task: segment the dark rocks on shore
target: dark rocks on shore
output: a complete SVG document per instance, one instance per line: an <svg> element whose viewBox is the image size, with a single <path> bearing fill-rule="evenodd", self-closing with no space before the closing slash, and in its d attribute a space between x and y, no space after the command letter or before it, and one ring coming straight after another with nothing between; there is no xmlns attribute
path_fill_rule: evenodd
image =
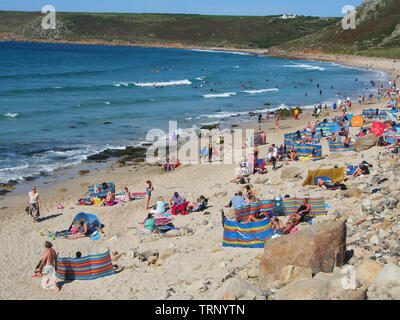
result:
<svg viewBox="0 0 400 320"><path fill-rule="evenodd" d="M101 153L93 155L92 155L88 157L87 156L87 160L92 161L102 161L107 159L111 156L108 156L108 155Z"/></svg>
<svg viewBox="0 0 400 320"><path fill-rule="evenodd" d="M6 194L11 192L11 191L4 189L2 190L0 190L0 195L6 195Z"/></svg>
<svg viewBox="0 0 400 320"><path fill-rule="evenodd" d="M212 130L217 128L217 127L216 123L215 125L205 125L200 128L200 129L205 130Z"/></svg>
<svg viewBox="0 0 400 320"><path fill-rule="evenodd" d="M6 184L0 183L0 188L3 188L7 190L14 190L15 188L14 186L8 183Z"/></svg>
<svg viewBox="0 0 400 320"><path fill-rule="evenodd" d="M81 176L87 174L91 171L87 170L81 170L77 173Z"/></svg>
<svg viewBox="0 0 400 320"><path fill-rule="evenodd" d="M33 181L37 179L38 177L29 176L28 177L24 177L22 178L26 181Z"/></svg>
<svg viewBox="0 0 400 320"><path fill-rule="evenodd" d="M257 114L253 112L249 112L249 116L253 116L251 117L256 116L257 116Z"/></svg>
<svg viewBox="0 0 400 320"><path fill-rule="evenodd" d="M285 118L294 117L294 113L295 109L289 109L281 108L276 111L275 114L277 113L280 117L281 118ZM302 113L302 109L300 108L298 108L300 114Z"/></svg>
<svg viewBox="0 0 400 320"><path fill-rule="evenodd" d="M117 162L123 163L134 160L135 159L144 159L146 156L147 149L142 147L138 147L128 146L124 149L107 149L100 153L93 155L90 156L86 159L89 161L103 161L111 157L122 158Z"/></svg>

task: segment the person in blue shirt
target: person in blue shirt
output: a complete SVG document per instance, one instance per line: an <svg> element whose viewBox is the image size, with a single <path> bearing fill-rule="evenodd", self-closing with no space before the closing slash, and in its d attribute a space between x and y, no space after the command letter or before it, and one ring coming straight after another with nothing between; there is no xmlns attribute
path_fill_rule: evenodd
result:
<svg viewBox="0 0 400 320"><path fill-rule="evenodd" d="M242 191L235 194L235 195L230 202L228 206L231 207L236 208L234 207L239 207L247 205L243 197Z"/></svg>

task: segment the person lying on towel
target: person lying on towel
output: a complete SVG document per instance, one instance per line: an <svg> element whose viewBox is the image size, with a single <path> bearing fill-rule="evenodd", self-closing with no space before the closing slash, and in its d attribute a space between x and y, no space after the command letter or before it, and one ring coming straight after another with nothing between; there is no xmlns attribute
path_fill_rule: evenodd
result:
<svg viewBox="0 0 400 320"><path fill-rule="evenodd" d="M187 206L187 210L190 212L196 212L204 210L206 208L208 201L202 194L197 200L196 202L189 201Z"/></svg>
<svg viewBox="0 0 400 320"><path fill-rule="evenodd" d="M369 168L373 167L372 165L365 161L364 161L361 163L355 168L353 173L352 176L357 177L363 175L371 174L370 173ZM346 171L345 172L351 171L352 170L348 168L344 170Z"/></svg>
<svg viewBox="0 0 400 320"><path fill-rule="evenodd" d="M341 190L345 190L347 189L345 185L342 183L336 182L332 182L334 181L318 178L316 178L318 187L322 188L324 187L329 190L336 190L340 188Z"/></svg>

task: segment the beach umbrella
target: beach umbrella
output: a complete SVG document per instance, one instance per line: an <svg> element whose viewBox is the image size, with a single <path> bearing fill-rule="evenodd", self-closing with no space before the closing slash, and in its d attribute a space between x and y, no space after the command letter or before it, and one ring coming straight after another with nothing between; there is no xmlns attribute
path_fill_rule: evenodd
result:
<svg viewBox="0 0 400 320"><path fill-rule="evenodd" d="M351 123L352 127L360 127L364 124L364 120L362 116L353 116L351 119Z"/></svg>
<svg viewBox="0 0 400 320"><path fill-rule="evenodd" d="M383 123L379 122L373 122L371 126L370 131L372 133L376 136L378 137L382 135L386 129L386 127Z"/></svg>

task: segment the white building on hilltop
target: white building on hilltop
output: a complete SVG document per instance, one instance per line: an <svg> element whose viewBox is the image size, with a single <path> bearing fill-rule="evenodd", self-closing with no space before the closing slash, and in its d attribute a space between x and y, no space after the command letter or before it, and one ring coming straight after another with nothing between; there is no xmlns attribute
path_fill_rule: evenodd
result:
<svg viewBox="0 0 400 320"><path fill-rule="evenodd" d="M284 19L290 19L297 18L297 14L288 14L290 15L285 14L283 15L279 18Z"/></svg>

